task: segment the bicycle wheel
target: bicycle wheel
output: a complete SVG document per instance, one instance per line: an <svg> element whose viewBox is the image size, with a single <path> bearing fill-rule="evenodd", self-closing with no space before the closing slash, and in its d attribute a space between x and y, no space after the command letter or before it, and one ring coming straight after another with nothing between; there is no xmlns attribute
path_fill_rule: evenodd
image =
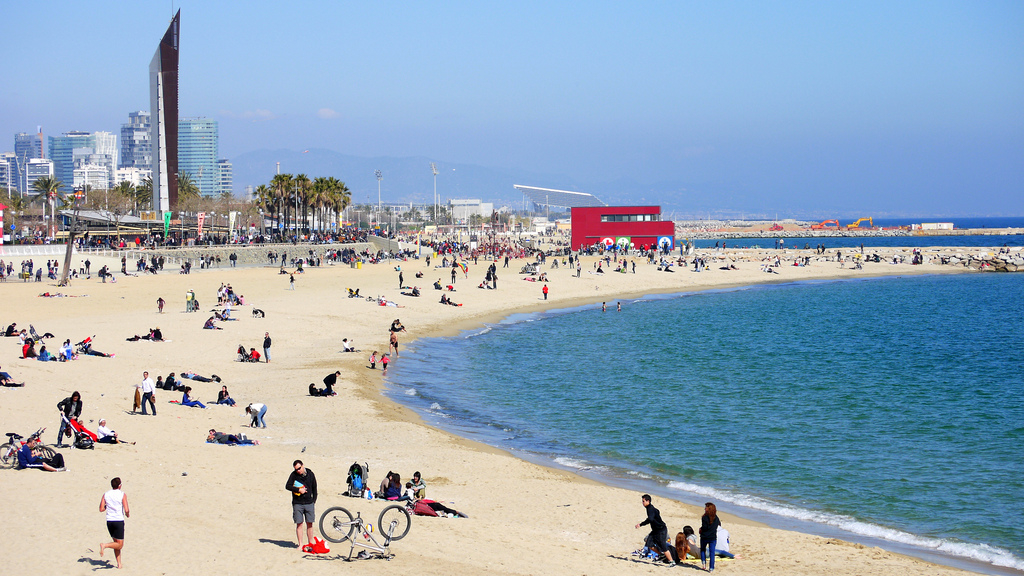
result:
<svg viewBox="0 0 1024 576"><path fill-rule="evenodd" d="M378 518L378 528L380 532L386 536L390 530L391 534L390 538L392 542L399 540L406 536L411 526L411 518L406 508L401 505L390 505L382 510Z"/></svg>
<svg viewBox="0 0 1024 576"><path fill-rule="evenodd" d="M44 445L39 445L38 448L39 453L39 457L45 460L48 460L54 457L56 453L52 447Z"/></svg>
<svg viewBox="0 0 1024 576"><path fill-rule="evenodd" d="M355 527L352 514L347 510L341 507L333 507L326 510L322 515L319 522L319 527L324 539L333 543L339 543L344 542L352 537Z"/></svg>
<svg viewBox="0 0 1024 576"><path fill-rule="evenodd" d="M0 469L10 469L16 467L18 463L17 452L17 447L12 447L12 443L4 443L0 448Z"/></svg>

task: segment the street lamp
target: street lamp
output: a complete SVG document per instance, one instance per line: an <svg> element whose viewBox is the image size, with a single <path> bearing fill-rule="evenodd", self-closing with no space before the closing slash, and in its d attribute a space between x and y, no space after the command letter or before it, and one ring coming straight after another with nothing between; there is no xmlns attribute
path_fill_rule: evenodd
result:
<svg viewBox="0 0 1024 576"><path fill-rule="evenodd" d="M381 190L382 172L379 170L375 170L375 175L378 181L378 208L377 213L378 215L377 218L379 222L379 217L381 210Z"/></svg>
<svg viewBox="0 0 1024 576"><path fill-rule="evenodd" d="M437 198L436 179L438 172L435 162L431 162L430 165L434 178L434 209L433 217L436 225L437 220L438 204Z"/></svg>

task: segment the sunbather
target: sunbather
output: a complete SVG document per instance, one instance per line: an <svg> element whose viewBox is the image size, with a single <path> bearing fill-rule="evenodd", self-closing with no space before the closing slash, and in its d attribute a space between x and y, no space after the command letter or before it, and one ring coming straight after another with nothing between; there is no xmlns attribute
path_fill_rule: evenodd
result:
<svg viewBox="0 0 1024 576"><path fill-rule="evenodd" d="M210 429L207 438L207 443L213 443L231 445L259 445L259 441L249 439L243 434L228 434L214 430L216 429Z"/></svg>
<svg viewBox="0 0 1024 576"><path fill-rule="evenodd" d="M194 400L190 397L191 387L186 386L182 396L181 405L186 406L192 407L207 408L204 404L197 400Z"/></svg>

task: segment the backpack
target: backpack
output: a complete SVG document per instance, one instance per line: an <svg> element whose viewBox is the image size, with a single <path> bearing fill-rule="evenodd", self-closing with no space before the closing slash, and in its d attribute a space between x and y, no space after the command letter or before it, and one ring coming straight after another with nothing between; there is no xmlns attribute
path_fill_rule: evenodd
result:
<svg viewBox="0 0 1024 576"><path fill-rule="evenodd" d="M94 449L94 442L88 435L82 434L75 440L74 444L74 448L83 450L88 449Z"/></svg>
<svg viewBox="0 0 1024 576"><path fill-rule="evenodd" d="M353 497L361 497L365 486L365 476L368 472L368 465L360 465L356 462L350 466L347 481L349 488L347 495Z"/></svg>

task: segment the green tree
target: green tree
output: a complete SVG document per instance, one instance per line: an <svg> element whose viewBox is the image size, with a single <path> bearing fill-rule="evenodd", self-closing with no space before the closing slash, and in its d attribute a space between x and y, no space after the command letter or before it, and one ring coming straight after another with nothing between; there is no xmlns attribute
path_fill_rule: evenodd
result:
<svg viewBox="0 0 1024 576"><path fill-rule="evenodd" d="M198 186L189 173L182 173L178 175L178 196L179 202L198 199L200 195L200 191Z"/></svg>

